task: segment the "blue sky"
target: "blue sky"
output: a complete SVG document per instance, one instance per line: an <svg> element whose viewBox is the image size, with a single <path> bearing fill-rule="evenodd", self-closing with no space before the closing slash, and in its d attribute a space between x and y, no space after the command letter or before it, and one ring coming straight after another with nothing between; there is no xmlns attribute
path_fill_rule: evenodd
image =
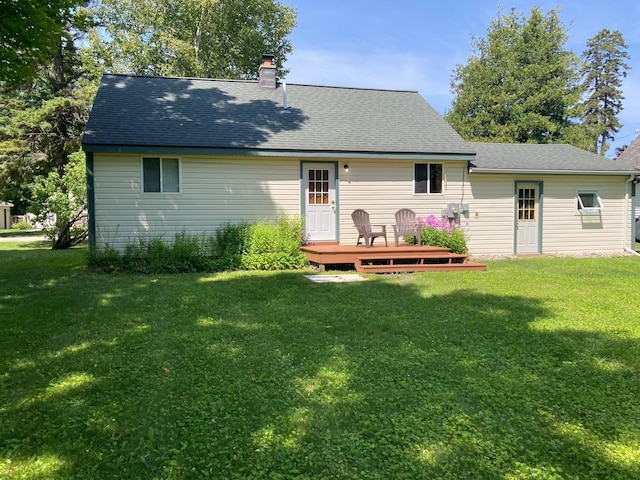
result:
<svg viewBox="0 0 640 480"><path fill-rule="evenodd" d="M452 72L457 64L465 64L471 53L471 35L485 37L490 22L498 15L498 1L476 0L439 1L435 0L398 0L394 2L382 0L281 0L284 4L296 7L298 24L290 36L294 49L285 66L291 71L284 80L291 83L411 90L417 90L439 113L444 114L450 107L452 99L449 85ZM624 109L619 116L623 126L607 156L612 157L616 146L630 143L637 135L636 130L640 130L640 1L618 0L529 1L521 0L503 0L503 12L508 13L513 5L518 12L529 14L533 5L545 12L558 7L563 24L567 27L569 38L565 46L580 55L586 47L586 41L604 28L620 31L628 45L631 69L623 83Z"/></svg>

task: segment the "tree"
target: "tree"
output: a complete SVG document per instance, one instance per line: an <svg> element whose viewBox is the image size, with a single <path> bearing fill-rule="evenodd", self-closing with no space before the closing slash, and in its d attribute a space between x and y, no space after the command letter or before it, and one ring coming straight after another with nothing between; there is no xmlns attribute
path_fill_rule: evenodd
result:
<svg viewBox="0 0 640 480"><path fill-rule="evenodd" d="M253 78L257 76L257 61L262 53L274 53L283 64L292 47L286 38L295 24L295 10L273 0L103 0L87 9L88 0L10 0L0 4L3 37L1 48L19 44L20 35L6 36L5 19L18 18L16 25L23 25L30 36L28 14L41 3L60 15L50 17L63 23L62 27L51 28L43 45L12 52L29 60L28 69L18 62L14 73L2 72L16 81L11 87L0 78L0 198L13 201L15 214L34 208L42 219L47 218L43 209L50 208L60 221L52 230L53 248L66 248L82 237L74 222L84 219L75 213L67 215L59 204L65 196L59 193L74 190L66 182L69 162L80 151L80 141L101 72L105 69L127 73L236 78ZM0 54L0 68L13 61L4 50ZM68 200L81 198L77 191Z"/></svg>
<svg viewBox="0 0 640 480"><path fill-rule="evenodd" d="M612 31L604 29L587 41L587 49L583 52L581 73L582 79L582 88L586 97L581 105L584 122L594 131L593 148L601 155L605 155L609 146L606 140L613 139L622 126L617 117L621 110L624 97L621 90L622 78L626 77L627 70L631 67L624 61L630 57L626 51L628 47L619 31Z"/></svg>
<svg viewBox="0 0 640 480"><path fill-rule="evenodd" d="M7 0L0 3L0 84L12 86L18 85L35 77L38 67L45 63L56 51L61 36L67 25L69 17L76 6L83 3L79 0Z"/></svg>
<svg viewBox="0 0 640 480"><path fill-rule="evenodd" d="M14 205L13 212L24 213L30 204L32 195L31 189L35 181L41 177L46 178L51 171L63 175L70 155L80 149L80 138L86 122L97 79L97 73L94 68L89 68L77 46L77 41L86 27L89 16L83 8L76 8L63 33L59 37L50 57L38 67L37 74L16 87L0 89L0 171L0 198L10 199Z"/></svg>
<svg viewBox="0 0 640 480"><path fill-rule="evenodd" d="M615 158L613 159L617 160L624 151L628 148L628 144L624 144L624 145L616 147L615 150Z"/></svg>
<svg viewBox="0 0 640 480"><path fill-rule="evenodd" d="M263 52L273 54L282 66L293 47L286 37L295 25L295 10L274 0L158 0L153 2L146 0L103 0L97 12L97 18L102 28L92 36L93 45L109 70L121 73L239 79L257 78L257 62ZM279 75L287 73L278 65Z"/></svg>
<svg viewBox="0 0 640 480"><path fill-rule="evenodd" d="M578 79L577 71L578 57L564 47L568 36L556 10L551 10L545 15L535 6L528 18L512 9L508 15L499 13L489 26L486 38L472 38L472 48L473 52L466 65L458 65L452 74L451 87L454 98L451 109L445 117L466 140L505 142L510 143L551 143L562 139L573 126L571 119L572 110L579 98L577 87Z"/></svg>
<svg viewBox="0 0 640 480"><path fill-rule="evenodd" d="M86 174L84 155L80 150L71 155L61 174L53 170L47 176L38 180L32 189L33 200L29 210L36 215L36 220L44 225L43 231L52 242L53 249L65 249L76 245L87 238L88 232L86 223L87 207Z"/></svg>

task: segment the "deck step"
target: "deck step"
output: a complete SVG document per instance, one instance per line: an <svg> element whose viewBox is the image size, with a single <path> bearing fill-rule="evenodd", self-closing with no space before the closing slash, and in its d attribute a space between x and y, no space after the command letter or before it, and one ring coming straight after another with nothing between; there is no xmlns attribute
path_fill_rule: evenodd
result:
<svg viewBox="0 0 640 480"><path fill-rule="evenodd" d="M447 252L438 252L436 253L412 253L400 254L392 253L373 255L360 255L356 256L356 260L363 262L386 262L395 263L396 261L405 262L416 261L413 263L452 263L456 261L460 262L467 258L467 255Z"/></svg>
<svg viewBox="0 0 640 480"><path fill-rule="evenodd" d="M385 257L377 255L375 256L357 256L355 259L355 267L358 272L381 273L409 272L428 271L459 270L486 270L486 266L468 261L467 256L463 254L445 253L437 253L423 254L414 252L405 254L390 254Z"/></svg>
<svg viewBox="0 0 640 480"><path fill-rule="evenodd" d="M470 261L466 261L462 263L449 263L405 264L366 264L364 265L359 262L355 263L356 271L360 273L404 273L434 271L486 271L486 265Z"/></svg>

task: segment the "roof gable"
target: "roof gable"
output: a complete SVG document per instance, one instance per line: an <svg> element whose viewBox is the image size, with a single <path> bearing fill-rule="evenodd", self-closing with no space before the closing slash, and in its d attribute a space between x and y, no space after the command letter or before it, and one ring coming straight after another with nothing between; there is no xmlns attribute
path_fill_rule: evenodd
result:
<svg viewBox="0 0 640 480"><path fill-rule="evenodd" d="M471 154L472 150L457 133L417 92L405 91L329 87L292 84L286 85L287 109L283 108L284 84L278 84L276 90L260 88L258 81L241 81L133 76L105 74L102 79L82 141L85 151L100 146L123 147L155 147L256 150L394 153L423 153Z"/></svg>

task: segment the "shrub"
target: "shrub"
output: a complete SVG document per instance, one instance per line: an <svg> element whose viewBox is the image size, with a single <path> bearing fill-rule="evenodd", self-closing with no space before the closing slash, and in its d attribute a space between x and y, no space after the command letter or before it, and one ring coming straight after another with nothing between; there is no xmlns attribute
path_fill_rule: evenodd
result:
<svg viewBox="0 0 640 480"><path fill-rule="evenodd" d="M278 217L275 222L264 220L257 222L252 229L250 242L248 250L249 254L275 253L282 252L280 253L294 254L298 252L302 241L303 230L304 226L300 217L292 217L285 215Z"/></svg>
<svg viewBox="0 0 640 480"><path fill-rule="evenodd" d="M103 250L91 249L89 257L89 266L107 272L173 273L182 272L218 271L244 269L251 270L267 270L300 269L308 265L308 259L299 251L303 229L303 221L298 217L280 216L275 222L265 220L252 224L242 222L235 224L228 222L218 229L215 236L200 237L184 233L176 234L173 242L167 242L161 238L141 239L135 244L128 245L123 254L108 246Z"/></svg>
<svg viewBox="0 0 640 480"><path fill-rule="evenodd" d="M242 259L242 268L255 270L303 269L308 263L306 257L299 250L302 241L304 225L302 218L282 215L274 222L264 220L256 223L253 227L247 252Z"/></svg>
<svg viewBox="0 0 640 480"><path fill-rule="evenodd" d="M248 246L250 240L253 227L250 223L246 222L235 223L227 222L216 230L215 236L207 238L205 242L205 248L213 257L218 258L228 256L236 256L241 255L247 252Z"/></svg>
<svg viewBox="0 0 640 480"><path fill-rule="evenodd" d="M448 248L452 253L463 254L469 253L466 243L463 229L454 222L449 222L446 217L436 218L433 214L426 217L417 217L417 221L421 224L422 228L421 237L421 244Z"/></svg>
<svg viewBox="0 0 640 480"><path fill-rule="evenodd" d="M34 228L25 220L20 220L12 225L11 229L22 230L26 230Z"/></svg>
<svg viewBox="0 0 640 480"><path fill-rule="evenodd" d="M123 256L116 250L108 245L103 249L92 248L89 250L88 263L89 268L96 269L108 273L123 271Z"/></svg>

